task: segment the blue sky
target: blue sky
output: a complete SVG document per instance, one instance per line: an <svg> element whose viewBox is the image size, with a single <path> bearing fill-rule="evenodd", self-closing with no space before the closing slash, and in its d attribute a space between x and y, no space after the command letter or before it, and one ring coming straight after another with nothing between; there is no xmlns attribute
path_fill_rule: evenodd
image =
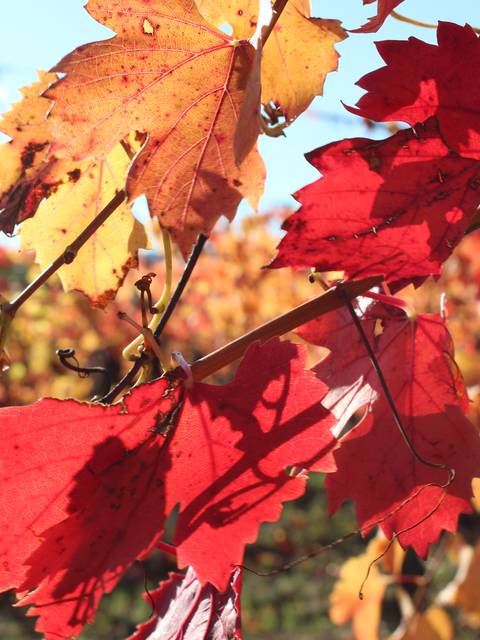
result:
<svg viewBox="0 0 480 640"><path fill-rule="evenodd" d="M302 157L306 151L336 139L358 136L382 137L386 134L381 128L366 133L359 118L345 111L340 102L354 104L362 92L354 83L367 72L382 65L374 45L375 40L405 39L412 35L430 42L435 42L435 31L402 23L390 17L379 32L373 35L353 34L336 48L341 54L339 72L330 74L326 83L324 97L316 99L309 110L287 130L287 138L261 140L261 149L267 165L268 180L262 206L291 202L289 194L317 177L317 173ZM110 36L109 31L91 19L83 8L84 0L2 0L0 31L0 111L5 111L18 97L17 88L34 81L37 69L47 69L77 45ZM400 13L425 22L435 22L440 19L480 26L480 0L405 0L398 8ZM312 0L313 15L328 18L340 18L348 29L360 26L375 10L375 5L362 6L361 0Z"/></svg>

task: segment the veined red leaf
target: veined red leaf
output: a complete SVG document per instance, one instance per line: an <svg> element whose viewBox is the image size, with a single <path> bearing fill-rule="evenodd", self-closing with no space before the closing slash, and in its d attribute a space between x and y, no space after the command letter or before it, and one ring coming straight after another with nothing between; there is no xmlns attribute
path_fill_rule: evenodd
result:
<svg viewBox="0 0 480 640"><path fill-rule="evenodd" d="M329 386L329 391L322 400L322 404L336 416L338 423L335 428L335 435L339 436L345 426L358 409L371 403L379 396L377 380L361 338L354 326L348 309L343 307L334 312L325 314L299 327L296 333L309 343L327 348L330 352L315 368L320 378ZM359 298L362 302L363 311L355 304L356 312L371 343L375 342L375 327L378 320L369 317L369 308L380 308L366 298ZM344 347L348 343L348 350Z"/></svg>
<svg viewBox="0 0 480 640"><path fill-rule="evenodd" d="M414 130L404 130L385 140L351 139L329 144L308 154L307 159L325 176L294 194L303 206L283 223L287 234L278 246L278 254L269 267L316 267L319 271L344 270L349 278L383 275L387 281L412 280L419 277L440 274L441 267L463 235L480 201L480 164L451 152L438 134L436 123L432 120Z"/></svg>
<svg viewBox="0 0 480 640"><path fill-rule="evenodd" d="M399 540L403 546L410 545L424 557L429 545L437 540L442 530L455 531L459 514L471 511L471 480L480 473L480 439L477 431L464 414L467 405L465 389L453 358L453 344L443 320L436 315L420 315L411 320L399 308L390 312L386 307L376 305L382 331L367 332L408 436L418 454L433 464L443 464L455 471L455 479L446 489L439 488L448 480L448 471L429 467L415 458L399 431L372 366L361 343L354 341L350 365L341 361L339 369L335 365L335 346L343 350L346 342L342 341L343 324L338 337L326 336L325 341L332 350L331 354L315 368L319 377L336 390L337 402L346 398L344 422L363 404L368 403L365 416L341 441L335 455L338 471L327 477L330 509L333 513L345 499L355 499L359 525L366 528L385 518L380 525L387 536L411 528L400 535ZM315 343L322 343L322 335L316 334ZM374 311L369 311L367 323L374 317ZM370 394L365 394L365 384L370 388ZM354 398L358 388L360 397ZM352 321L351 332L356 331Z"/></svg>
<svg viewBox="0 0 480 640"><path fill-rule="evenodd" d="M179 566L192 565L202 585L209 581L222 592L228 588L233 565L242 563L245 544L255 541L261 522L277 520L284 502L302 495L306 479L287 474L290 465L332 472L335 467L332 453L336 440L330 431L336 421L320 402L328 388L310 371L304 369L305 352L301 347L273 339L248 351L233 382L221 387L196 383L186 393L176 427L171 426L166 437L160 433L167 427L176 401L164 380L138 387L126 398L124 408L93 406L72 401L43 400L34 405L0 410L0 425L4 446L1 486L0 525L3 531L1 552L3 563L1 588L17 588L23 605L33 605L28 614L41 616L36 628L49 640L78 635L85 624L93 619L101 595L112 590L125 570L136 559L148 553L162 535L165 519L177 504L181 504L176 534Z"/></svg>
<svg viewBox="0 0 480 640"><path fill-rule="evenodd" d="M437 116L441 132L447 146L464 156L480 159L480 79L470 71L480 66L480 39L469 25L462 26L440 21L437 32L438 46L426 43L413 37L405 41L385 41L377 44L378 51L387 65L364 76L357 84L368 91L350 111L367 118L379 121L403 121L411 125L424 121L433 115Z"/></svg>
<svg viewBox="0 0 480 640"><path fill-rule="evenodd" d="M42 400L30 406L4 409L0 411L0 425L3 442L1 484L3 499L0 505L2 536L1 589L16 588L21 592L39 587L34 593L27 595L21 604L36 604L30 615L42 615L37 627L48 638L65 638L78 634L87 622L91 622L100 598L113 589L123 573L134 560L150 549L161 532L165 516L162 509L163 487L159 480L165 469L157 469L164 438L153 433L163 414L171 409L171 400L164 396L167 382L161 381L153 385L145 385L125 399L125 405L112 407L92 406L74 401Z"/></svg>
<svg viewBox="0 0 480 640"><path fill-rule="evenodd" d="M107 467L149 438L157 418L171 403L161 396L166 384L162 381L155 386L149 384L125 399L126 411L122 412L122 406L103 407L67 400L45 399L27 407L8 407L0 410L0 426L3 444L0 480L3 498L0 504L0 520L2 524L2 537L0 571L0 586L2 590L18 587L25 578L24 560L38 547L41 532L60 522L74 510L78 500L78 477L89 479L88 486L95 482L94 472L97 463Z"/></svg>
<svg viewBox="0 0 480 640"><path fill-rule="evenodd" d="M147 602L154 605L155 613L150 620L138 627L137 632L128 640L154 640L180 638L184 640L241 640L240 619L241 570L233 571L227 591L221 593L209 584L202 586L192 568L188 568L186 574L171 574L168 580L161 583L159 588L148 594Z"/></svg>
<svg viewBox="0 0 480 640"><path fill-rule="evenodd" d="M179 567L193 566L201 583L209 581L222 591L227 588L232 565L242 564L245 543L254 542L261 522L278 520L283 502L299 497L305 490L305 479L289 476L285 470L292 465L325 472L335 468L332 452L336 442L331 432L336 420L322 406L321 399L328 390L312 373L304 369L304 352L290 343L272 340L264 344L251 347L242 362L232 383L223 387L198 383L189 391L181 421L182 428L176 430L169 448L174 463L166 480L167 510L172 509L180 501L180 510L175 538ZM256 381L252 386L252 371Z"/></svg>

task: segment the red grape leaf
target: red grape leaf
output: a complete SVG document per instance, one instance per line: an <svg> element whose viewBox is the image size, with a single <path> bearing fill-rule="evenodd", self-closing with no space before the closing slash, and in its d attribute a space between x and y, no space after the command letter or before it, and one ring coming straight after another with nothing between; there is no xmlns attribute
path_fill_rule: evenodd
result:
<svg viewBox="0 0 480 640"><path fill-rule="evenodd" d="M0 553L0 586L2 590L18 587L25 576L24 560L38 547L41 532L64 519L71 512L72 490L77 484L75 478L81 473L88 476L88 465L92 458L101 456L108 460L116 453L117 457L134 448L148 437L158 415L169 402L161 397L165 382L157 383L155 395L151 393L152 386L142 387L124 400L128 413L122 412L122 406L105 407L68 400L45 399L24 407L9 407L0 409L0 426L3 444L1 473L2 499L0 503L0 520L2 524L2 543Z"/></svg>
<svg viewBox="0 0 480 640"><path fill-rule="evenodd" d="M336 421L320 403L327 387L310 371L304 371L305 350L287 342L273 340L261 346L255 344L246 355L233 382L223 387L195 383L187 392L177 426L169 431L168 442L158 433L172 407L164 380L137 388L125 401L125 413L118 407L91 406L71 401L44 400L31 406L0 410L0 429L5 429L0 511L2 570L0 588L17 588L23 605L33 605L28 615L41 615L36 627L49 639L78 635L84 625L93 619L101 595L112 590L125 570L137 558L146 555L162 534L165 518L180 503L177 531L179 565L192 564L202 584L208 581L220 590L227 590L233 566L242 562L245 544L254 541L261 523L279 518L283 502L297 497L304 492L305 479L288 475L285 470L292 465L332 472L335 467L332 454L336 441L330 430Z"/></svg>
<svg viewBox="0 0 480 640"><path fill-rule="evenodd" d="M272 340L261 346L257 344L251 347L240 366L234 381L224 386L196 384L188 394L181 422L183 428L176 430L169 448L174 463L166 481L167 509L171 509L180 501L180 511L176 529L177 558L180 568L192 564L202 585L207 579L220 590L226 589L232 565L241 564L245 543L255 541L260 522L278 520L283 502L297 498L304 493L305 479L289 476L285 470L290 464L320 471L330 471L335 468L332 452L336 442L330 430L336 422L319 402L328 389L310 372L303 369L305 353L291 343ZM256 382L252 386L252 371Z"/></svg>
<svg viewBox="0 0 480 640"><path fill-rule="evenodd" d="M2 590L15 587L20 591L39 588L34 594L30 594L20 603L37 605L29 615L42 614L36 628L50 638L77 636L86 622L91 621L101 596L112 590L127 567L139 556L149 550L161 532L164 518L162 508L163 486L157 482L156 465L165 438L152 433L162 414L171 409L171 401L163 396L166 386L165 380L152 385L144 385L125 399L125 408L92 406L74 401L42 400L30 406L2 409L0 415L3 445L1 477L2 499L0 506L0 519L2 531L0 586Z"/></svg>
<svg viewBox="0 0 480 640"><path fill-rule="evenodd" d="M149 604L153 602L155 613L150 620L139 626L136 633L128 640L153 640L163 638L181 638L185 640L241 640L240 615L241 570L233 571L227 591L221 593L209 584L202 586L192 568L188 568L186 575L171 573L169 579L161 583L159 588L144 597Z"/></svg>
<svg viewBox="0 0 480 640"><path fill-rule="evenodd" d="M360 394L365 383L374 391L366 400L369 404L363 420L340 440L340 446L335 455L338 471L327 477L330 509L333 513L347 497L355 499L359 524L363 527L373 526L408 499L413 498L380 525L387 536L413 526L433 511L432 515L413 529L400 535L399 540L403 546L410 545L422 556L426 554L429 544L437 540L442 529L455 532L459 513L471 511L471 482L480 470L480 439L477 431L464 415L467 406L465 389L453 357L453 343L442 319L434 315L419 315L411 320L402 310L375 305L376 309L369 312L367 318L380 317L382 332L371 332L369 337L406 430L417 452L426 460L447 465L456 471L455 479L445 491L428 483L444 484L447 479L447 472L424 465L413 456L394 422L392 413L371 364L358 343L354 343L351 366L340 362L340 369L335 367L335 350L315 368L320 378L330 385L336 384L339 392L345 394L356 384L355 377L361 377ZM344 350L343 325L337 339L328 334L326 342ZM348 403L348 418L365 400L365 395ZM320 344L322 335L316 334L315 341Z"/></svg>
<svg viewBox="0 0 480 640"><path fill-rule="evenodd" d="M54 69L67 75L47 91L47 96L55 101L51 116L54 135L53 150L59 156L80 159L89 156L104 157L117 142L134 130L149 133L146 145L134 161L128 178L127 187L130 197L146 194L152 215L158 216L163 226L171 230L184 254L188 254L198 233L209 234L221 213L231 219L242 196L249 198L254 205L262 192L264 175L263 164L255 148L239 168L235 162L233 144L236 123L254 57L254 49L247 41L239 42L210 26L201 16L192 0L114 0L89 0L87 7L92 17L119 34L110 39L81 46L65 57ZM257 140L255 136L245 146L252 148Z"/></svg>
<svg viewBox="0 0 480 640"><path fill-rule="evenodd" d="M374 401L378 396L378 382L361 338L354 326L348 309L343 307L334 312L325 314L299 327L295 332L309 343L327 348L330 352L315 368L317 374L327 385L329 389L321 403L339 420L334 432L337 437L358 409ZM378 315L379 306L366 298L360 297L355 304L355 309L370 342L374 344L376 320L369 311L372 306ZM362 309L358 308L360 300ZM348 350L344 347L348 343Z"/></svg>
<svg viewBox="0 0 480 640"><path fill-rule="evenodd" d="M463 235L480 200L480 164L473 160L459 157L445 146L432 119L415 130L404 130L385 140L351 139L329 144L308 154L307 159L325 176L294 194L303 206L283 223L287 234L280 243L278 256L271 262L270 267L316 267L319 271L344 270L349 278L383 275L387 281L407 280L440 273L441 267Z"/></svg>
<svg viewBox="0 0 480 640"><path fill-rule="evenodd" d="M377 31L381 27L388 16L403 0L378 0L377 11L376 15L368 19L368 22L361 27L351 31L354 33L372 33ZM376 0L363 0L363 5L372 4Z"/></svg>
<svg viewBox="0 0 480 640"><path fill-rule="evenodd" d="M480 67L480 40L471 27L440 21L437 32L438 46L429 44L412 37L405 41L385 41L377 44L378 51L387 65L364 76L357 84L368 91L350 111L364 117L379 121L391 121L400 120L414 125L436 114L443 138L450 148L467 157L480 158L480 80L471 71Z"/></svg>

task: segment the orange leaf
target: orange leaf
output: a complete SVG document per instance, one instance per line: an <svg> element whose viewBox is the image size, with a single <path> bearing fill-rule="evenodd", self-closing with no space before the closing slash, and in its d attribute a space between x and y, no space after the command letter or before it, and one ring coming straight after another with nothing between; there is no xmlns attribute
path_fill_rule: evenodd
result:
<svg viewBox="0 0 480 640"><path fill-rule="evenodd" d="M451 594L451 598L448 603L459 608L465 614L469 624L476 627L480 627L480 605L479 601L480 585L480 544L478 544L473 548L466 544L460 551L459 568L456 577L453 582L453 588Z"/></svg>
<svg viewBox="0 0 480 640"><path fill-rule="evenodd" d="M59 184L55 193L41 203L35 217L24 222L20 228L23 249L35 250L37 262L45 269L76 237L122 187L130 159L120 144L116 146L104 161L86 161L74 164L68 161L57 161L53 169L56 174L69 176L69 180ZM118 208L88 241L71 264L65 265L58 272L65 290L78 290L84 293L95 306L104 307L114 298L126 275L131 267L136 267L138 249L146 247L147 239L143 226L135 220L128 205L124 204Z"/></svg>
<svg viewBox="0 0 480 640"><path fill-rule="evenodd" d="M371 567L369 576L363 588L363 600L359 596L359 591L372 561L384 551L388 543L384 538L378 538L371 541L364 554L347 560L340 569L340 576L330 597L330 618L334 624L341 625L352 620L353 637L357 640L377 640L379 636L379 628L381 616L381 606L387 582L385 578L379 571L376 564Z"/></svg>
<svg viewBox="0 0 480 640"><path fill-rule="evenodd" d="M472 481L472 486L473 496L472 501L475 508L477 512L480 512L480 478L474 478Z"/></svg>
<svg viewBox="0 0 480 640"><path fill-rule="evenodd" d="M293 120L308 107L314 96L323 94L323 86L327 74L337 69L339 57L333 46L347 36L337 20L323 20L310 17L310 2L306 0L289 0L263 51L262 76L262 103L267 104L271 101L280 106L287 120ZM199 9L208 20L217 25L227 23L232 26L234 35L240 39L252 37L257 24L258 0L197 0Z"/></svg>
<svg viewBox="0 0 480 640"><path fill-rule="evenodd" d="M408 630L405 635L397 636L399 640L452 640L454 636L453 624L447 613L440 607L432 605L423 613L416 614L412 621L408 626Z"/></svg>
<svg viewBox="0 0 480 640"><path fill-rule="evenodd" d="M231 219L243 195L255 205L263 187L264 169L256 150L252 150L240 168L236 165L233 149L233 136L253 61L254 49L249 43L235 40L209 26L191 0L114 0L89 0L88 10L92 17L118 33L113 38L79 47L60 62L54 70L68 74L48 91L48 96L56 101L51 114L55 136L54 151L63 157L103 157L113 145L134 130L149 133L147 143L132 165L127 187L130 197L146 194L153 215L157 215L186 255L199 232L208 235L221 213ZM254 138L246 146L254 147Z"/></svg>

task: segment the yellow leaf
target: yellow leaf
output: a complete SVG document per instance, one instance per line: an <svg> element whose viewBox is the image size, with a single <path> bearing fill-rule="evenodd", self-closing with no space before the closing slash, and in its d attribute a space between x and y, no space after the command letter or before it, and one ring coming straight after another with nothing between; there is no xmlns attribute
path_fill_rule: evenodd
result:
<svg viewBox="0 0 480 640"><path fill-rule="evenodd" d="M446 612L440 607L432 605L423 613L416 614L409 626L408 632L398 640L453 640L454 636L454 630L452 622Z"/></svg>
<svg viewBox="0 0 480 640"><path fill-rule="evenodd" d="M405 556L405 550L400 545L397 540L395 540L390 546L381 560L381 564L385 572L392 575L394 577L400 577L402 573L402 568ZM382 551L380 548L379 555Z"/></svg>
<svg viewBox="0 0 480 640"><path fill-rule="evenodd" d="M14 104L11 110L3 115L0 125L0 131L14 139L12 145L24 152L26 146L31 145L33 139L38 144L49 141L50 137L46 116L52 103L40 95L49 85L57 79L57 74L40 71L38 73L39 81L21 89L22 99Z"/></svg>
<svg viewBox="0 0 480 640"><path fill-rule="evenodd" d="M55 171L62 175L69 175L70 180L59 184L57 191L41 204L34 218L26 221L19 227L23 249L36 251L36 261L45 269L75 238L111 199L122 186L129 162L128 157L121 145L117 146L104 161L76 163L61 161L56 162ZM137 253L139 248L146 247L147 239L142 225L135 220L128 205L124 204L118 208L80 250L73 263L63 266L58 272L65 290L77 290L83 292L95 306L104 307L116 294L130 268L137 266Z"/></svg>
<svg viewBox="0 0 480 640"><path fill-rule="evenodd" d="M480 478L474 478L472 481L472 485L473 497L472 501L475 508L477 512L480 512Z"/></svg>
<svg viewBox="0 0 480 640"><path fill-rule="evenodd" d="M0 131L11 137L10 141L0 145L0 229L11 233L16 223L32 216L39 202L46 194L40 191L31 194L31 187L37 179L38 175L45 171L46 157L50 142L50 134L46 118L51 102L39 95L56 79L56 75L52 73L39 72L39 81L21 90L23 98L13 106L12 110L4 115L0 123Z"/></svg>
<svg viewBox="0 0 480 640"><path fill-rule="evenodd" d="M340 625L352 620L352 627L355 640L377 640L379 636L379 627L381 616L381 606L386 586L386 580L375 564L371 567L369 576L363 588L363 599L359 599L359 590L367 574L368 569L371 563L385 548L387 544L386 540L374 539L368 546L366 553L347 560L340 569L340 577L335 586L330 598L330 619L336 624Z"/></svg>
<svg viewBox="0 0 480 640"><path fill-rule="evenodd" d="M480 626L480 603L479 599L480 589L480 544L477 544L469 560L469 564L462 581L458 585L453 595L451 603L463 611L467 616L470 623L475 626Z"/></svg>
<svg viewBox="0 0 480 640"><path fill-rule="evenodd" d="M231 219L241 198L246 197L255 205L262 191L264 178L263 164L256 150L251 151L240 168L235 163L233 139L254 56L254 48L247 42L240 43L211 27L201 16L192 0L89 0L87 9L94 18L118 33L113 38L79 47L60 62L54 69L67 75L51 88L47 94L55 103L51 113L55 137L54 150L59 156L72 158L101 157L133 129L150 134L145 146L133 163L127 184L128 193L132 198L144 193L147 197L151 211L172 234L186 256L199 233L209 234L221 213ZM245 146L252 150L256 139L255 129L248 130L252 139L245 142Z"/></svg>
<svg viewBox="0 0 480 640"><path fill-rule="evenodd" d="M307 108L314 97L323 93L323 86L327 74L337 69L339 57L333 46L347 36L337 20L323 20L310 17L310 2L306 0L289 0L278 22L264 47L261 78L262 88L262 103L267 104L271 101L280 106L287 120L292 120ZM231 25L235 36L240 39L252 37L257 23L258 0L196 0L200 10L212 24L220 25L227 23Z"/></svg>

